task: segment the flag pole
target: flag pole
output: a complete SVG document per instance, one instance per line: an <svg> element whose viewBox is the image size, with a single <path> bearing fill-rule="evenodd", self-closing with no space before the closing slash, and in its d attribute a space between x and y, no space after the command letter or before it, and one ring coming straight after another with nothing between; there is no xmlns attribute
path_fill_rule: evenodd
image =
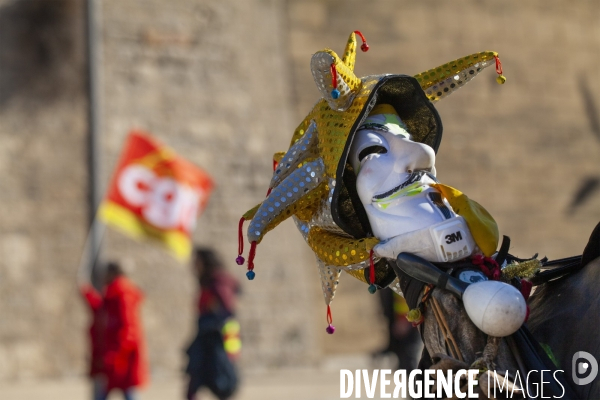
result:
<svg viewBox="0 0 600 400"><path fill-rule="evenodd" d="M87 141L89 185L88 200L89 207L88 218L90 229L86 243L86 249L84 253L87 257L89 276L93 276L95 266L100 257L103 229L103 224L96 221L96 213L100 205L102 192L100 186L100 155L101 107L101 50L100 15L100 2L96 0L86 0L85 13L86 11L87 69L88 113L88 132Z"/></svg>
<svg viewBox="0 0 600 400"><path fill-rule="evenodd" d="M94 276L94 268L96 265L98 260L103 237L107 226L96 218L95 218L91 225L90 229L88 233L79 265L77 275L77 282L79 286L90 284L93 284L97 289L101 289L101 282L93 282L101 277L97 276ZM93 233L98 236L92 236Z"/></svg>

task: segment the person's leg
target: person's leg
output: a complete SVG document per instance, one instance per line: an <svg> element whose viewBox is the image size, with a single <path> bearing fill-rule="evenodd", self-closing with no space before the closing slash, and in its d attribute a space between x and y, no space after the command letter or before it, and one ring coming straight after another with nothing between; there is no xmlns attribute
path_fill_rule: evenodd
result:
<svg viewBox="0 0 600 400"><path fill-rule="evenodd" d="M135 392L134 388L132 387L125 389L123 391L124 400L134 400L136 399Z"/></svg>
<svg viewBox="0 0 600 400"><path fill-rule="evenodd" d="M187 387L186 394L186 400L198 400L197 394L198 386L195 381L194 378L190 377Z"/></svg>
<svg viewBox="0 0 600 400"><path fill-rule="evenodd" d="M106 400L108 396L108 392L106 390L106 379L102 376L96 376L93 380L93 396L94 400Z"/></svg>

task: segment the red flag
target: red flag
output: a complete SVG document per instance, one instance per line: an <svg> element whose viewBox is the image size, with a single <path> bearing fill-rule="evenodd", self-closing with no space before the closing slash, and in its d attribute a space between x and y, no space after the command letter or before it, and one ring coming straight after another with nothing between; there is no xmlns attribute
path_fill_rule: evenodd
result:
<svg viewBox="0 0 600 400"><path fill-rule="evenodd" d="M147 134L138 131L134 131L129 134L105 198L99 210L99 217L106 223L138 239L153 239L161 242L181 261L188 259L192 248L191 237L198 217L204 208L214 185L211 179L205 172L176 154L170 149Z"/></svg>

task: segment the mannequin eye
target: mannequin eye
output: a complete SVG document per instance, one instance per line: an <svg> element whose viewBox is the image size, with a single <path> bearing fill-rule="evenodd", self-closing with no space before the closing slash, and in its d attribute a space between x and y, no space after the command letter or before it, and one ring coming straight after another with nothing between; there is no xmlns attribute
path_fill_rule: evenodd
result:
<svg viewBox="0 0 600 400"><path fill-rule="evenodd" d="M374 145L376 146L370 146L360 151L359 155L358 156L359 162L363 162L361 161L367 156L371 154L383 154L387 153L387 149L385 147L378 145Z"/></svg>

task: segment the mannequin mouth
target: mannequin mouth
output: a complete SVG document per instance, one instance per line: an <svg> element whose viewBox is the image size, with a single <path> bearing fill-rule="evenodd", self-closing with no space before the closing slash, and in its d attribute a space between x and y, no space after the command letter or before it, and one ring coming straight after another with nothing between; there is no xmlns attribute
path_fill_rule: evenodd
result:
<svg viewBox="0 0 600 400"><path fill-rule="evenodd" d="M421 180L424 175L428 176L436 182L438 181L431 173L431 168L423 169L417 170L411 173L406 180L401 183L395 187L389 190L379 194L373 196L373 201L380 201L389 197L399 192L407 187L412 184Z"/></svg>

